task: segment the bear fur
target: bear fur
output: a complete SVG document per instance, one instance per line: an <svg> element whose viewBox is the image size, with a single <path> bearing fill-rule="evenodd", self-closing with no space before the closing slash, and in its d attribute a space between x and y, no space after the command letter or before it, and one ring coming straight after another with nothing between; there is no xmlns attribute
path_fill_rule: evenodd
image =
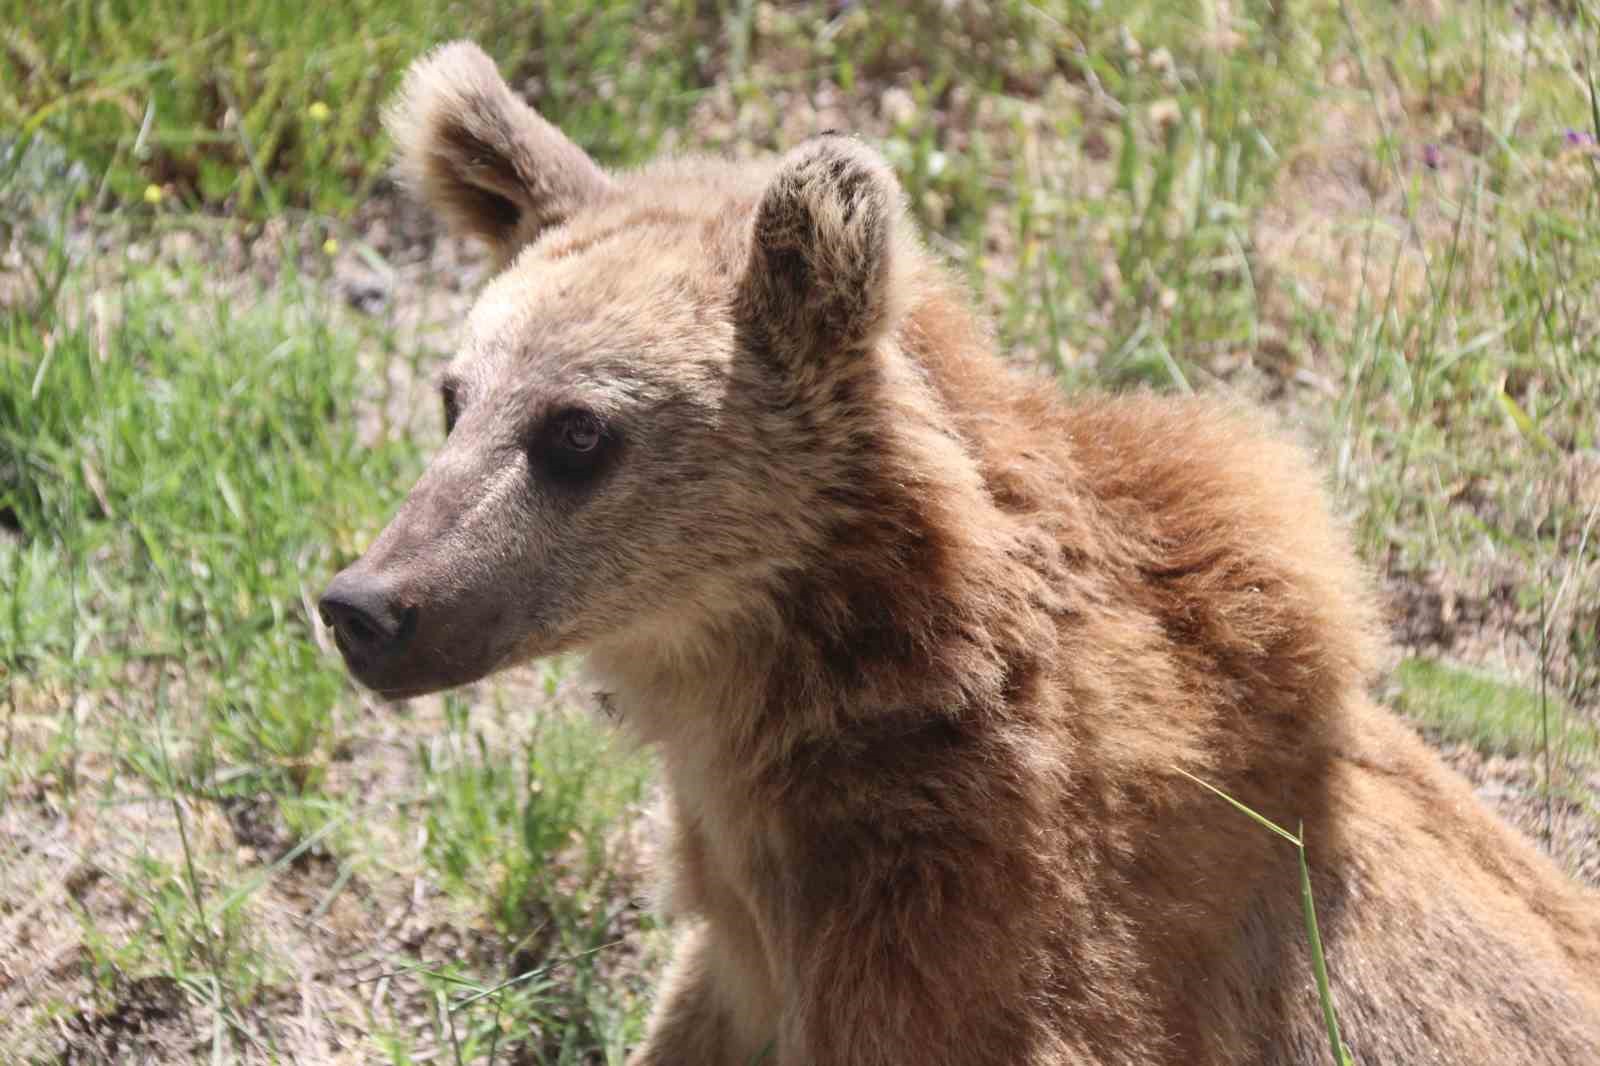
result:
<svg viewBox="0 0 1600 1066"><path fill-rule="evenodd" d="M627 730L659 753L672 825L663 875L680 932L637 1066L1180 1066L1331 1062L1307 944L1296 850L1195 783L1199 779L1303 837L1343 1037L1358 1064L1600 1064L1600 902L1492 816L1403 724L1369 699L1383 628L1367 581L1303 454L1261 428L1262 416L1214 399L1076 396L1005 367L961 291L920 247L888 166L854 139L825 135L765 162L671 159L609 174L512 94L482 51L456 43L418 61L390 114L403 177L459 231L486 240L503 268L483 294L444 380L451 436L393 522L325 600L354 672L395 697L461 683L535 656L580 649Z"/></svg>

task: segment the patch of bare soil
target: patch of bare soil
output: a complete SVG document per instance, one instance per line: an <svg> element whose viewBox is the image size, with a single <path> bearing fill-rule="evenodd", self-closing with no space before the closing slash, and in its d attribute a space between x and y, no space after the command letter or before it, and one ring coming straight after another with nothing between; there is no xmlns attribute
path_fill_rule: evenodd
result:
<svg viewBox="0 0 1600 1066"><path fill-rule="evenodd" d="M1513 565L1487 566L1469 577L1442 569L1391 572L1383 579L1396 641L1405 651L1445 656L1464 662L1493 666L1524 676L1538 676L1539 624L1538 611L1519 602L1519 591L1527 574Z"/></svg>
<svg viewBox="0 0 1600 1066"><path fill-rule="evenodd" d="M1552 558L1541 560L1521 551L1479 552L1470 564L1410 569L1391 561L1383 581L1396 643L1408 652L1441 656L1490 668L1530 686L1542 679L1590 723L1600 724L1600 563L1593 552L1600 528L1600 456L1573 452L1554 465L1529 465L1522 513L1507 513L1504 500L1468 483L1449 500L1449 507L1465 509L1484 527L1530 538L1558 506L1579 517L1557 538L1547 539Z"/></svg>
<svg viewBox="0 0 1600 1066"><path fill-rule="evenodd" d="M169 1061L195 1037L186 994L171 979L134 979L113 971L98 973L104 957L97 958L91 939L103 945L136 941L148 911L129 889L129 871L112 840L161 838L163 819L146 804L132 804L114 824L97 819L92 805L64 804L58 778L35 779L0 802L0 918L0 1045L23 1060L55 1054L71 1062ZM81 779L96 777L102 768L84 759L78 770ZM176 839L166 841L177 851Z"/></svg>
<svg viewBox="0 0 1600 1066"><path fill-rule="evenodd" d="M202 1042L184 992L174 979L162 975L132 979L116 990L111 1008L94 1012L85 1009L59 1020L58 1026L62 1034L60 1060L63 1066L109 1063L162 1063L190 1055Z"/></svg>
<svg viewBox="0 0 1600 1066"><path fill-rule="evenodd" d="M442 887L426 857L426 786L415 753L449 733L442 701L433 697L398 707L362 701L327 772L323 791L353 804L336 849L295 836L270 794L210 800L181 795L182 832L172 803L101 755L85 752L75 760L69 787L60 773L31 780L0 796L0 1062L102 1064L207 1062L218 1040L234 1062L366 1063L372 1061L374 1033L403 1033L416 1061L452 1061L448 1031L439 1023L439 1002L423 973L466 970L494 982L559 961L560 945L536 936L514 945ZM597 972L619 989L634 986L651 956L642 929L639 820L611 842L618 899L611 904L613 949L607 949ZM474 693L485 707L503 703L540 716L577 698L567 685L552 699L539 679L513 674ZM518 720L475 715L473 725L490 751L514 757ZM12 740L19 754L47 742L55 732L45 715L19 714ZM80 730L94 729L97 715L121 710L85 701ZM196 883L209 920L202 928L193 899ZM517 1061L518 1047L505 1046L500 1061ZM220 1000L209 974L225 974ZM524 1061L542 1061L532 1048L523 1048ZM191 883L185 853L195 857Z"/></svg>

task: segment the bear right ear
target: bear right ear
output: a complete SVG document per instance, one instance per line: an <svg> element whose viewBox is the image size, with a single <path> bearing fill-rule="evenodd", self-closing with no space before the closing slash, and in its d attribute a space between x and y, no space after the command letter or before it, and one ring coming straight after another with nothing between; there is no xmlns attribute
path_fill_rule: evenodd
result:
<svg viewBox="0 0 1600 1066"><path fill-rule="evenodd" d="M903 293L897 278L902 207L900 187L883 159L857 140L825 133L788 152L779 162L754 213L748 266L740 286L740 311L745 322L756 330L763 346L794 368L866 350L893 324Z"/></svg>
<svg viewBox="0 0 1600 1066"><path fill-rule="evenodd" d="M511 91L490 58L475 45L464 41L445 45L414 62L385 114L385 123L398 148L398 178L445 218L452 230L478 237L491 244L501 265L546 229L565 220L582 205L606 194L613 182L593 160Z"/></svg>

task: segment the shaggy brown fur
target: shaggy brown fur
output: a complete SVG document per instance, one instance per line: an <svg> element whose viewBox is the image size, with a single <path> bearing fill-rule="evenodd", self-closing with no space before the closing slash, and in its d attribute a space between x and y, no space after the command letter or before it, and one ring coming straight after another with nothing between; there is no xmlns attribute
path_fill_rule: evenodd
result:
<svg viewBox="0 0 1600 1066"><path fill-rule="evenodd" d="M1600 1063L1600 906L1488 814L1402 725L1367 699L1380 631L1365 579L1298 451L1259 431L1256 417L1209 400L1062 398L1055 385L1007 373L960 295L915 243L893 177L869 149L829 136L761 165L684 159L608 176L510 94L476 48L456 44L418 63L393 117L405 169L452 222L497 246L510 263L484 294L445 382L455 430L395 520L324 601L356 674L391 695L452 685L535 655L581 647L632 732L660 752L673 816L667 895L683 936L637 1064L649 1066L908 1064L1310 1064L1330 1061L1305 944L1295 852L1177 772L1190 772L1285 826L1303 825L1343 1032L1359 1063Z"/></svg>

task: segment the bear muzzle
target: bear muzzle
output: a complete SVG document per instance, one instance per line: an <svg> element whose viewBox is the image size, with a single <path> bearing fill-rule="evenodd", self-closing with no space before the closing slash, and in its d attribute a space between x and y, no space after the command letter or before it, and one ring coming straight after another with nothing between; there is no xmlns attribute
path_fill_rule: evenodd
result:
<svg viewBox="0 0 1600 1066"><path fill-rule="evenodd" d="M332 632L347 669L358 682L386 699L404 699L479 681L502 665L507 654L496 638L502 636L503 615L487 607L487 599L470 597L438 599L418 590L395 572L371 566L370 555L352 564L333 579L317 604L321 620Z"/></svg>

